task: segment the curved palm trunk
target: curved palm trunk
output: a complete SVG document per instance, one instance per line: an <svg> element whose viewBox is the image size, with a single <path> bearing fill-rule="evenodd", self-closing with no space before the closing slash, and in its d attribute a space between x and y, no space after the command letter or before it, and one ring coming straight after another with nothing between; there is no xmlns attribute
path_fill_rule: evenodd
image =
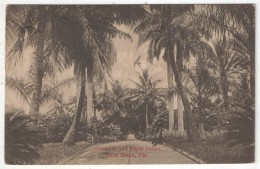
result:
<svg viewBox="0 0 260 169"><path fill-rule="evenodd" d="M170 23L171 23L172 16L171 7L169 6L165 6L166 19L165 25L166 24L168 24L167 26L168 28L167 32L168 38L167 50L169 51L170 58L170 62L172 67L175 78L176 83L180 93L184 107L185 113L186 113L187 125L188 125L187 130L187 135L189 140L192 141L199 141L201 140L200 135L197 128L189 103L188 97L186 92L183 86L182 82L175 59L174 50L173 33L172 28L169 24Z"/></svg>
<svg viewBox="0 0 260 169"><path fill-rule="evenodd" d="M192 141L199 141L201 140L200 135L197 128L189 103L188 97L186 92L184 88L183 89L183 85L179 75L178 69L176 64L175 61L174 56L172 51L171 63L173 70L175 78L176 83L178 88L179 89L182 100L183 103L186 116L187 124L187 135L189 140Z"/></svg>
<svg viewBox="0 0 260 169"><path fill-rule="evenodd" d="M83 108L84 102L85 92L86 74L85 66L82 65L79 71L78 78L77 91L76 95L77 97L77 101L76 103L77 107L73 121L71 126L68 132L64 138L62 143L64 144L62 145L69 145L67 146L75 145L76 140L76 136L78 128L78 126L81 116Z"/></svg>
<svg viewBox="0 0 260 169"><path fill-rule="evenodd" d="M88 114L84 115L87 117L87 121L90 122L91 118L95 117L94 116L93 103L93 84L92 71L88 69L87 72L87 109L86 113Z"/></svg>
<svg viewBox="0 0 260 169"><path fill-rule="evenodd" d="M168 87L168 103L169 119L169 131L173 131L174 123L174 102L173 81L173 74L170 62L167 62L167 71Z"/></svg>
<svg viewBox="0 0 260 169"><path fill-rule="evenodd" d="M36 49L34 61L33 66L34 72L33 70L33 75L32 75L34 80L33 87L33 92L31 105L29 114L31 117L33 121L35 126L37 126L39 110L41 99L41 95L42 81L44 73L43 67L44 53L44 38L45 34L46 20L45 15L46 15L44 6L40 6L42 7L39 7L39 23L36 35L36 41L37 39L36 45Z"/></svg>

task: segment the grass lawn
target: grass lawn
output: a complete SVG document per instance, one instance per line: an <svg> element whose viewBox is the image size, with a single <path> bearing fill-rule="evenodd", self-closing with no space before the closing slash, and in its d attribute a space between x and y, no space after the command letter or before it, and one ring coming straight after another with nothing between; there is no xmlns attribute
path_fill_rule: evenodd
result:
<svg viewBox="0 0 260 169"><path fill-rule="evenodd" d="M165 141L166 145L173 148L177 148L186 152L206 162L207 163L215 164L226 163L250 163L254 161L254 147L247 148L243 148L243 146L242 145L238 145L233 147L228 147L225 141L224 136L224 131L215 131L213 132L206 132L206 137L204 141L198 142L191 142L187 141L187 137L186 133L180 133L176 132L170 133L165 133Z"/></svg>
<svg viewBox="0 0 260 169"><path fill-rule="evenodd" d="M254 154L252 150L245 150L241 147L243 146L238 146L230 148L226 146L225 145L225 144L210 142L205 142L197 143L185 141L181 140L183 141L173 141L169 146L181 149L182 150L191 154L207 163L217 164L218 163L248 163L253 162L254 158Z"/></svg>
<svg viewBox="0 0 260 169"><path fill-rule="evenodd" d="M92 143L83 142L79 142L74 146L64 146L60 143L52 143L44 144L43 148L40 151L41 158L39 160L35 161L35 164L46 165L56 164L58 162L70 156L72 156L76 154L80 151L85 149L93 145Z"/></svg>

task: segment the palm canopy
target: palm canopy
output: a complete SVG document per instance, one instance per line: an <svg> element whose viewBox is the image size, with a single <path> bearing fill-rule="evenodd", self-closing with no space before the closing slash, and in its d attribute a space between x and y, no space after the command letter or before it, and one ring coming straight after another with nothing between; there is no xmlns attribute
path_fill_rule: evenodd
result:
<svg viewBox="0 0 260 169"><path fill-rule="evenodd" d="M6 76L5 81L6 81L6 85L10 90L15 92L19 97L29 105L31 105L31 102L33 90L32 85L33 87L33 82L31 78L27 79L19 77L12 77ZM75 81L75 78L69 78L58 82L54 82L51 84L44 84L42 88L43 88L43 90L41 96L41 104L48 103L48 102L53 100L57 100L58 93L58 89L59 90L64 87L69 86Z"/></svg>
<svg viewBox="0 0 260 169"><path fill-rule="evenodd" d="M243 58L246 57L248 61L250 70L250 89L251 97L254 98L255 88L254 80L255 78L255 8L254 4L250 4L242 5L236 4L238 5L209 5L203 6L199 12L195 15L194 15L189 19L194 26L194 29L201 29L204 34L211 35L209 38L212 38L213 35L216 36L224 41L227 40L233 43L232 47L236 49L237 54Z"/></svg>
<svg viewBox="0 0 260 169"><path fill-rule="evenodd" d="M130 98L132 97L129 92L129 89L123 86L120 82L116 80L111 82L111 90L106 90L104 94L100 94L96 96L95 101L95 107L102 112L103 119L106 121L106 120L111 121L117 124L121 124L123 119L127 117L128 113L127 107L130 103Z"/></svg>
<svg viewBox="0 0 260 169"><path fill-rule="evenodd" d="M152 77L150 77L148 69L144 69L146 70L142 70L142 74L139 74L139 82L131 81L136 84L136 89L133 90L131 101L134 109L138 112L141 110L142 111L143 111L142 114L137 115L140 117L145 114L146 128L147 129L148 129L149 123L149 119L151 119L152 115L155 115L150 112L157 113L157 111L160 111L166 105L165 102L165 97L162 93L158 91L156 87L161 80L152 80ZM155 108L156 112L152 111L153 108L153 111ZM142 109L145 107L145 110ZM151 113L148 114L148 111ZM164 108L163 111L165 111Z"/></svg>
<svg viewBox="0 0 260 169"><path fill-rule="evenodd" d="M153 80L149 73L149 71L150 70L146 69L141 73L142 74L138 73L139 75L138 77L139 81L137 82L133 80L131 80L136 86L136 88L134 92L134 96L136 96L131 100L138 100L139 104L135 106L139 107L137 106L140 104L142 104L146 102L146 101L151 102L155 100L159 101L163 101L163 96L156 88L159 82L161 82L161 80L157 79L158 80Z"/></svg>

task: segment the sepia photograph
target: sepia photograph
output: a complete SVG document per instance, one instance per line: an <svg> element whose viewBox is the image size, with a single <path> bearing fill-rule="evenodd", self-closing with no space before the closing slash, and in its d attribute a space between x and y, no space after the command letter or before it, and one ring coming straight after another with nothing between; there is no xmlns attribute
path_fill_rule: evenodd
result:
<svg viewBox="0 0 260 169"><path fill-rule="evenodd" d="M124 4L83 5L47 4L6 4L5 10L5 68L4 133L4 161L6 165L100 165L111 164L115 165L146 164L238 164L255 162L255 26L255 4Z"/></svg>

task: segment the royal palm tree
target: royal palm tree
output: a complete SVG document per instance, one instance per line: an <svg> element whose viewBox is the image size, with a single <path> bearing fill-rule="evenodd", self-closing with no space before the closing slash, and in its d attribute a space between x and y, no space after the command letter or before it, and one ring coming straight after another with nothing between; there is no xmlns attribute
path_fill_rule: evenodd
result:
<svg viewBox="0 0 260 169"><path fill-rule="evenodd" d="M145 18L140 21L134 31L142 38L139 38L139 45L141 45L147 42L149 43L148 56L148 61L152 63L154 58L157 57L157 60L158 59L161 53L166 46L166 42L167 38L165 34L165 30L161 30L161 11L159 10L151 9L147 14ZM167 56L169 56L165 53L163 57L163 58L167 63L167 70L168 92L168 100L169 122L169 128L170 132L173 128L174 118L174 90L173 92L174 85L173 81L174 82L172 69L170 63L171 62L167 62Z"/></svg>
<svg viewBox="0 0 260 169"><path fill-rule="evenodd" d="M188 136L190 140L200 140L199 135L195 125L193 115L192 115L187 94L183 87L181 74L185 48L182 46L187 42L184 42L188 40L187 37L183 38L182 36L184 35L183 27L180 27L180 20L183 20L184 16L183 15L189 12L193 7L193 5L165 5L161 6L151 6L150 9L157 15L151 15L147 17L147 21L149 26L146 27L147 24L141 24L137 27L136 32L142 35L141 41L141 43L145 42L150 40L150 49L148 53L155 57L159 58L162 49L165 48L165 56L169 65L173 71L176 83L181 96L185 111L188 123L192 127L188 127ZM189 35L194 35L189 30ZM178 48L175 51L174 48Z"/></svg>

